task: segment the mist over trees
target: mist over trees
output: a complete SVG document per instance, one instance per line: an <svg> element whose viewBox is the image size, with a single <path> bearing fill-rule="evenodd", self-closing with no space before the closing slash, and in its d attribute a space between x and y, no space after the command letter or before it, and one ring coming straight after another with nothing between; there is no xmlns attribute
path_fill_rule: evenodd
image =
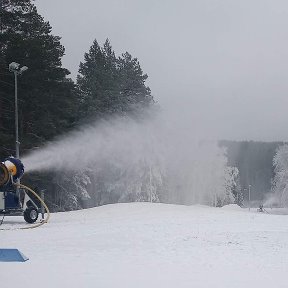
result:
<svg viewBox="0 0 288 288"><path fill-rule="evenodd" d="M61 59L66 51L60 42L60 37L52 34L52 27L38 12L31 0L1 0L0 41L0 155L1 159L14 154L15 141L14 112L14 75L8 69L9 63L17 62L30 68L18 78L19 108L20 155L25 154L45 145L57 137L92 121L100 122L114 117L122 125L108 125L105 133L119 146L117 155L106 147L98 151L102 158L94 158L84 167L70 171L35 173L24 176L26 181L33 187L46 190L46 201L54 211L77 209L117 202L144 201L189 204L198 203L219 206L234 202L241 205L247 193L248 183L257 188L257 198L268 189L267 181L271 179L272 154L276 147L249 146L248 150L245 142L231 145L227 142L220 145L228 147L226 151L215 143L199 143L193 140L177 141L185 136L165 128L167 133L160 134L151 123L147 126L145 119L153 119L158 109L150 90L146 83L148 76L143 72L138 59L126 52L119 56L116 55L108 38L102 46L95 39L79 66L79 73L75 82L69 78L70 72L62 66ZM126 133L131 122L120 122L124 119L132 119L136 123L132 130L132 136ZM231 156L233 148L240 150L236 158ZM268 155L262 159L259 155ZM166 136L174 135L173 139ZM257 169L259 164L263 169Z"/></svg>

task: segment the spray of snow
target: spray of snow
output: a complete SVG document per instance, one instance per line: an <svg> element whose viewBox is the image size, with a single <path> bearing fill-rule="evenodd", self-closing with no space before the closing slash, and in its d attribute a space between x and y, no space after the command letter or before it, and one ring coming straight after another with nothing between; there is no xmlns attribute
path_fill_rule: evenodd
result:
<svg viewBox="0 0 288 288"><path fill-rule="evenodd" d="M170 118L169 122L162 114L157 116L154 115L138 121L125 118L115 118L84 127L39 149L34 151L22 158L27 172L40 171L80 171L88 168L96 173L105 167L112 166L115 171L120 171L116 186L125 187L122 192L127 194L131 190L143 189L143 181L144 169L150 173L150 187L152 181L158 188L162 184L164 176L166 180L165 194L166 202L216 204L216 197L226 199L228 203L232 201L231 191L227 190L228 177L227 160L223 149L219 148L216 141L201 141L190 123L179 122L179 118Z"/></svg>
<svg viewBox="0 0 288 288"><path fill-rule="evenodd" d="M278 196L274 193L268 193L265 197L263 204L264 207L272 207L274 206L279 207L279 204L281 207L281 202Z"/></svg>

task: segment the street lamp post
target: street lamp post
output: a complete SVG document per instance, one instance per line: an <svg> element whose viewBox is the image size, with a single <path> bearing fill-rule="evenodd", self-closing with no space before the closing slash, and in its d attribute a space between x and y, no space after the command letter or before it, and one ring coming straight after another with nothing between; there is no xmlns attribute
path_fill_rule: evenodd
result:
<svg viewBox="0 0 288 288"><path fill-rule="evenodd" d="M16 141L15 139L16 145L16 151L15 155L18 160L20 156L19 147L20 147L19 136L18 111L18 91L17 76L22 74L22 73L28 69L27 65L20 68L20 64L16 63L17 62L13 62L9 64L9 71L14 73L15 85L15 131ZM19 189L17 186L17 195L19 195ZM18 179L19 183L21 182Z"/></svg>
<svg viewBox="0 0 288 288"><path fill-rule="evenodd" d="M20 64L16 63L17 62L13 62L9 64L9 71L14 73L15 85L15 127L16 145L16 158L19 158L20 154L19 152L19 148L20 144L19 139L18 113L18 91L17 76L22 74L22 73L28 69L27 65L20 68Z"/></svg>

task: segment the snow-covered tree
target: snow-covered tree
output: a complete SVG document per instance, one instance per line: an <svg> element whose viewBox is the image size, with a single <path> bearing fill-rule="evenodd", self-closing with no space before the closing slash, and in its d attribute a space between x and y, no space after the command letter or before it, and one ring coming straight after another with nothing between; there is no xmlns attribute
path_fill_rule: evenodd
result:
<svg viewBox="0 0 288 288"><path fill-rule="evenodd" d="M159 197L163 184L163 180L164 176L161 170L157 165L153 165L144 160L143 160L130 167L123 173L123 177L116 183L122 187L122 192L120 200L121 201L152 202L160 202Z"/></svg>
<svg viewBox="0 0 288 288"><path fill-rule="evenodd" d="M286 144L277 149L276 155L274 156L273 161L275 176L273 180L273 191L279 202L279 204L287 207L288 205L288 145Z"/></svg>
<svg viewBox="0 0 288 288"><path fill-rule="evenodd" d="M225 185L226 197L223 198L221 207L222 206L226 204L233 203L237 204L242 207L243 200L243 196L239 182L239 170L235 167L231 167L227 166L225 170Z"/></svg>
<svg viewBox="0 0 288 288"><path fill-rule="evenodd" d="M243 195L241 188L239 175L239 171L237 167L227 167L226 176L227 174L226 183L226 189L230 191L234 198L234 203L242 207L244 198Z"/></svg>
<svg viewBox="0 0 288 288"><path fill-rule="evenodd" d="M55 203L58 207L58 209L63 211L70 210L75 210L83 208L82 203L83 200L86 200L91 198L88 192L88 187L91 183L88 173L87 169L81 171L68 171L64 173L58 174L54 177L53 182L55 187L56 199Z"/></svg>

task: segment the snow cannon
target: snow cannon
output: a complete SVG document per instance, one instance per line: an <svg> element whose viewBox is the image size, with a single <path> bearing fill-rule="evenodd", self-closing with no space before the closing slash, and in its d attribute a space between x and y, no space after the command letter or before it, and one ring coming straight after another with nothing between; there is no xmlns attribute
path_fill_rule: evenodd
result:
<svg viewBox="0 0 288 288"><path fill-rule="evenodd" d="M0 215L23 215L26 222L29 223L34 223L38 219L38 215L41 210L29 196L24 188L28 186L21 185L19 180L23 176L24 172L24 166L20 160L16 158L12 157L8 157L2 162L0 162ZM36 192L29 188L29 190L34 192ZM37 199L38 195L34 195Z"/></svg>
<svg viewBox="0 0 288 288"><path fill-rule="evenodd" d="M0 163L0 188L3 186L10 185L17 182L23 175L24 173L24 166L20 160L16 158L12 157L8 157L10 158L6 158L4 162Z"/></svg>

